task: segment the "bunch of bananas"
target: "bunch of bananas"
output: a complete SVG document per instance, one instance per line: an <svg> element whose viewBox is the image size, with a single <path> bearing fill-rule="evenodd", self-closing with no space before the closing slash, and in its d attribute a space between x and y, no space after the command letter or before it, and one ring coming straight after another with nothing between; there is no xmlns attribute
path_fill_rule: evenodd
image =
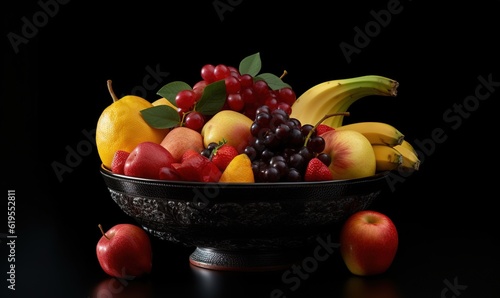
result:
<svg viewBox="0 0 500 298"><path fill-rule="evenodd" d="M328 114L347 112L349 107L359 99L371 95L396 97L399 83L392 79L377 75L366 75L357 77L326 81L312 87L299 96L292 106L291 117L298 119L303 123L318 123ZM418 170L420 165L420 161L417 153L411 143L404 139L404 134L391 124L382 122L360 122L343 125L343 116L336 116L325 119L322 123L339 130L355 130L363 134L371 143L375 154L377 171L387 171L396 170L408 172Z"/></svg>

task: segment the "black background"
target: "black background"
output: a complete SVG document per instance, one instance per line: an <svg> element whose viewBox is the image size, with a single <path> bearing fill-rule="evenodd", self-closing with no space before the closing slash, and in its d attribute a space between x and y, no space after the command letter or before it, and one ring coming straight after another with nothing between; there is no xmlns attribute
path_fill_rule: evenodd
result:
<svg viewBox="0 0 500 298"><path fill-rule="evenodd" d="M379 278L361 280L373 287L387 287L397 290L397 297L439 297L448 281L463 285L460 297L498 297L499 266L495 179L498 162L495 142L499 86L494 86L487 99L474 102L468 96L475 94L479 75L500 83L498 32L499 24L493 1L441 4L418 1L387 1L327 3L318 1L297 2L222 1L180 2L69 1L65 3L46 1L3 5L3 64L2 96L3 190L16 190L16 292L7 290L7 274L0 277L2 290L12 297L95 297L96 286L102 282L112 282L98 266L94 248L100 236L97 224L109 227L117 223L132 222L111 199L98 170L100 163L95 145L59 180L52 167L53 162L65 164L68 151L89 143L85 133L94 130L100 113L111 101L105 81L112 78L115 92L121 95L137 91L151 67L165 74L156 88L141 94L151 101L157 99L156 90L170 81L179 80L192 84L200 80L200 67L207 63L237 66L242 58L260 52L263 71L280 75L285 69L288 73L285 79L299 94L318 82L369 74L383 75L401 82L397 98L372 97L360 100L351 107L349 121L383 121L397 126L411 143L423 145L417 148L423 152L421 170L396 185L395 191L386 194L372 207L389 215L400 231L400 246L397 257L389 271ZM205 272L189 266L187 259L192 249L152 239L155 253L154 270L149 277L131 282L113 297L121 297L135 290L143 294L130 297L268 297L273 288L288 288L281 280L281 272L258 274L228 274L221 272ZM342 265L339 254L335 254L294 291L287 291L288 297L349 297L345 290L354 279ZM344 42L355 46L356 28L372 30L369 39L348 62L339 45ZM8 37L14 34L22 38L25 20L38 23L37 31L15 48ZM380 13L394 3L400 3L383 25L373 26L375 19L371 11ZM467 113L459 117L460 123L447 121L443 116L456 105L463 105ZM0 272L6 273L8 248L2 244ZM435 129L444 129L446 140L432 140ZM7 233L7 208L4 202L3 223L0 233ZM52 3L50 16L44 15L41 3ZM227 10L216 11L214 3L229 5Z"/></svg>

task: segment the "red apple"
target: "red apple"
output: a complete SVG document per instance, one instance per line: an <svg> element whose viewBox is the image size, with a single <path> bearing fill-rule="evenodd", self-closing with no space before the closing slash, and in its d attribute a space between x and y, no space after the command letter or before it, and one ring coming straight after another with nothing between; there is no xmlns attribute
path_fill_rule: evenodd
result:
<svg viewBox="0 0 500 298"><path fill-rule="evenodd" d="M371 210L362 210L351 215L344 223L341 229L340 236L340 252L345 264L350 272L356 275L362 276L375 275L383 273L389 268L393 261L398 247L398 233L394 223L388 216L379 212Z"/></svg>
<svg viewBox="0 0 500 298"><path fill-rule="evenodd" d="M97 244L96 251L98 261L101 267L108 275L119 278L125 278L129 279L143 275L151 272L152 266L152 250L149 235L141 228L132 224L118 224L109 229L105 234L100 224L99 227L103 234Z"/></svg>
<svg viewBox="0 0 500 298"><path fill-rule="evenodd" d="M123 170L125 175L143 178L158 179L160 178L160 170L164 167L170 167L175 160L171 153L164 147L158 143L150 142L142 142L137 145L130 153L125 163Z"/></svg>

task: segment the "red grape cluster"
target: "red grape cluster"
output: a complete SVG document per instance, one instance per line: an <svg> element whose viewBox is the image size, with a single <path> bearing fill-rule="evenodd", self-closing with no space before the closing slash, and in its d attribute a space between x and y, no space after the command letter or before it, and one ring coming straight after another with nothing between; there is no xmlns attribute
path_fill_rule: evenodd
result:
<svg viewBox="0 0 500 298"><path fill-rule="evenodd" d="M241 74L237 68L223 64L214 65L210 64L206 64L201 69L201 80L196 83L191 89L182 90L177 93L175 100L177 111L182 119L182 125L200 132L209 117L194 109L195 105L201 98L206 86L217 81L224 80L226 92L226 98L221 110L232 110L243 114L252 119L256 116L256 111L259 106L266 105L272 111L279 109L291 114L291 107L296 100L296 95L294 91L291 87L283 87L279 89L272 89L266 81L260 78L247 74Z"/></svg>
<svg viewBox="0 0 500 298"><path fill-rule="evenodd" d="M251 159L256 182L299 182L304 181L304 176L308 163L314 157L318 157L327 167L331 162L331 157L327 154L322 152L325 147L325 142L323 138L317 134L313 125L309 124L302 125L298 119L292 118L286 111L279 108L273 109L266 105L257 108L253 123L251 127L251 133L253 138L249 145L245 148L245 152Z"/></svg>
<svg viewBox="0 0 500 298"><path fill-rule="evenodd" d="M178 113L182 118L184 114L183 123L184 121L184 126L192 129L196 131L200 132L202 128L206 121L205 116L201 113L197 111L193 110L194 104L200 99L203 90L195 89L192 90L188 89L179 91L176 96L175 99L176 104Z"/></svg>
<svg viewBox="0 0 500 298"><path fill-rule="evenodd" d="M265 80L255 79L251 74L241 74L235 67L222 64L215 65L207 64L201 68L201 80L193 86L193 91L200 94L206 85L220 80L224 80L226 89L226 100L223 109L228 109L239 112L246 115L251 119L255 118L257 108L263 105L267 105L272 111L278 108L290 113L291 107L296 99L296 93L289 87L284 87L274 91Z"/></svg>

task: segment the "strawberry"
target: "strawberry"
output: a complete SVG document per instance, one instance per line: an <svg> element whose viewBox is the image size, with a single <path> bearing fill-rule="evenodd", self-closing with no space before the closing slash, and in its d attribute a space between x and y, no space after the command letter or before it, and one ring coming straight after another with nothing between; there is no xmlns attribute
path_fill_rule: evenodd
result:
<svg viewBox="0 0 500 298"><path fill-rule="evenodd" d="M324 133L325 132L332 130L334 130L334 128L325 124L319 124L316 128L317 135L320 135Z"/></svg>
<svg viewBox="0 0 500 298"><path fill-rule="evenodd" d="M219 179L222 173L213 162L211 162L208 158L198 153L195 154L186 154L180 163L173 163L172 166L173 169L178 175L182 181L210 182L218 182Z"/></svg>
<svg viewBox="0 0 500 298"><path fill-rule="evenodd" d="M120 174L124 174L124 167L126 160L129 155L129 152L122 150L117 150L114 155L112 161L111 166L111 170L113 173Z"/></svg>
<svg viewBox="0 0 500 298"><path fill-rule="evenodd" d="M224 143L223 143L217 147L213 150L211 160L219 169L222 173L226 168L227 166L233 158L239 154L237 150L234 146Z"/></svg>
<svg viewBox="0 0 500 298"><path fill-rule="evenodd" d="M330 170L321 160L316 157L313 157L309 162L306 169L304 177L304 181L308 182L315 181L322 181L331 180L333 179L332 174Z"/></svg>
<svg viewBox="0 0 500 298"><path fill-rule="evenodd" d="M182 154L181 159L181 161L179 162L181 162L189 158L190 156L195 155L199 155L200 153L193 149L188 149Z"/></svg>
<svg viewBox="0 0 500 298"><path fill-rule="evenodd" d="M182 180L180 176L177 172L173 166L169 166L171 167L162 167L160 170L159 175L159 179L163 180L180 181Z"/></svg>

